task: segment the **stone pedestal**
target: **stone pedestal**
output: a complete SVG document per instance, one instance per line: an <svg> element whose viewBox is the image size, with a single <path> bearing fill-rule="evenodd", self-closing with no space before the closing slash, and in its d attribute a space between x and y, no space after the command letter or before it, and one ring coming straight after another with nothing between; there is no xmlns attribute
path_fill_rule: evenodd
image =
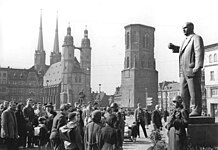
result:
<svg viewBox="0 0 218 150"><path fill-rule="evenodd" d="M190 144L194 146L207 147L218 146L218 124L215 124L215 118L211 117L206 117L200 116L198 117L190 117L190 123L189 123L187 131L190 142Z"/></svg>

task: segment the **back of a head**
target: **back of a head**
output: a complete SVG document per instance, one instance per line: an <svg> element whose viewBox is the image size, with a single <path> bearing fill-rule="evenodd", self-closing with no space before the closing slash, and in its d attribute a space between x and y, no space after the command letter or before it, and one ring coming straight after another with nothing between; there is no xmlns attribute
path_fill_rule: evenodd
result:
<svg viewBox="0 0 218 150"><path fill-rule="evenodd" d="M68 109L68 105L66 104L61 104L60 109L60 111L67 111Z"/></svg>
<svg viewBox="0 0 218 150"><path fill-rule="evenodd" d="M70 112L68 115L68 119L71 120L73 120L77 114L77 112L75 110L74 112Z"/></svg>
<svg viewBox="0 0 218 150"><path fill-rule="evenodd" d="M100 110L96 110L92 112L91 116L93 121L97 123L99 123L101 120L101 111Z"/></svg>
<svg viewBox="0 0 218 150"><path fill-rule="evenodd" d="M106 120L106 122L109 126L113 127L115 122L117 121L117 116L114 114L110 114Z"/></svg>

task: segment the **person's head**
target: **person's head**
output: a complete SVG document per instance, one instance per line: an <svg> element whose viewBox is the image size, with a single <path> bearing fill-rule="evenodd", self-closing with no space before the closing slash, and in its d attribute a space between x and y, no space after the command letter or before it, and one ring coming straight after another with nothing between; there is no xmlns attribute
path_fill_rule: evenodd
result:
<svg viewBox="0 0 218 150"><path fill-rule="evenodd" d="M141 108L141 103L138 103L137 106L139 108Z"/></svg>
<svg viewBox="0 0 218 150"><path fill-rule="evenodd" d="M157 110L159 110L160 106L159 108L159 105L156 105L155 108Z"/></svg>
<svg viewBox="0 0 218 150"><path fill-rule="evenodd" d="M112 109L109 107L107 107L106 110L106 112L111 113L112 113Z"/></svg>
<svg viewBox="0 0 218 150"><path fill-rule="evenodd" d="M23 111L21 110L23 110L23 103L18 103L17 106L17 110Z"/></svg>
<svg viewBox="0 0 218 150"><path fill-rule="evenodd" d="M68 121L77 122L79 120L80 116L79 112L75 111L74 112L70 112L68 115Z"/></svg>
<svg viewBox="0 0 218 150"><path fill-rule="evenodd" d="M94 102L93 107L94 110L96 110L98 106L98 103L96 102Z"/></svg>
<svg viewBox="0 0 218 150"><path fill-rule="evenodd" d="M175 103L176 106L175 107L177 108L181 106L183 101L181 96L178 95L176 96L172 99L173 103Z"/></svg>
<svg viewBox="0 0 218 150"><path fill-rule="evenodd" d="M79 107L79 103L77 102L75 102L74 105L75 108L78 108Z"/></svg>
<svg viewBox="0 0 218 150"><path fill-rule="evenodd" d="M9 104L9 102L8 101L4 101L3 106L4 108L8 108Z"/></svg>
<svg viewBox="0 0 218 150"><path fill-rule="evenodd" d="M118 107L119 107L117 103L112 103L110 107L112 110L112 112L117 112L118 111Z"/></svg>
<svg viewBox="0 0 218 150"><path fill-rule="evenodd" d="M29 97L26 101L27 106L33 107L32 106L32 99L30 98Z"/></svg>
<svg viewBox="0 0 218 150"><path fill-rule="evenodd" d="M114 127L114 125L117 120L117 118L115 114L111 114L107 117L106 122L109 126Z"/></svg>
<svg viewBox="0 0 218 150"><path fill-rule="evenodd" d="M14 111L16 110L16 103L14 101L10 101L9 104L9 108Z"/></svg>
<svg viewBox="0 0 218 150"><path fill-rule="evenodd" d="M64 113L65 114L69 113L68 112L68 105L66 104L61 104L60 109L60 111Z"/></svg>
<svg viewBox="0 0 218 150"><path fill-rule="evenodd" d="M94 110L91 114L91 115L93 122L98 123L101 121L101 111L99 110Z"/></svg>
<svg viewBox="0 0 218 150"><path fill-rule="evenodd" d="M48 105L45 105L45 108L47 112L51 112L53 108L54 107L50 104L46 104Z"/></svg>
<svg viewBox="0 0 218 150"><path fill-rule="evenodd" d="M42 108L42 104L41 103L37 103L37 109L41 110Z"/></svg>
<svg viewBox="0 0 218 150"><path fill-rule="evenodd" d="M45 124L46 122L46 118L44 117L39 117L38 120L39 124Z"/></svg>
<svg viewBox="0 0 218 150"><path fill-rule="evenodd" d="M186 22L182 27L184 34L185 35L187 36L193 33L194 33L194 24L190 22Z"/></svg>

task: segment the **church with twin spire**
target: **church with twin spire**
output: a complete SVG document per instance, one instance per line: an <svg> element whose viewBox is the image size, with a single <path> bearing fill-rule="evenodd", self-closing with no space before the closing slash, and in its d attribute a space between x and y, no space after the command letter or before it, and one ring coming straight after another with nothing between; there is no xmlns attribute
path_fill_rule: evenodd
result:
<svg viewBox="0 0 218 150"><path fill-rule="evenodd" d="M4 82L0 82L0 100L14 100L17 102L24 102L28 97L32 98L34 102L51 103L57 108L63 103L73 103L77 101L81 102L85 102L90 99L91 93L91 51L90 40L88 37L88 31L86 28L84 31L84 36L81 41L81 47L74 46L74 39L71 33L71 29L70 25L67 29L67 32L62 45L62 49L61 53L59 48L58 25L58 16L56 19L56 27L55 32L54 45L53 50L50 55L50 65L46 65L46 53L44 49L43 39L42 24L42 12L40 18L40 22L38 42L37 48L34 55L34 65L28 69L17 69L8 67L6 68L0 68L0 76L2 77L1 81L6 81ZM76 58L75 53L76 50L80 51L80 61Z"/></svg>

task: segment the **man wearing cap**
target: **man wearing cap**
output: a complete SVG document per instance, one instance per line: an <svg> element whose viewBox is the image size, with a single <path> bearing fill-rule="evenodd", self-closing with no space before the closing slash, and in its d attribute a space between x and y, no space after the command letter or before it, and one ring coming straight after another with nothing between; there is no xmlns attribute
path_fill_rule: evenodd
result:
<svg viewBox="0 0 218 150"><path fill-rule="evenodd" d="M188 124L189 116L188 111L185 109L184 108L182 103L183 101L181 97L182 96L177 96L173 98L173 102L175 103L175 107L173 112L172 114L169 118L168 125L167 123L166 127L168 130L169 142L168 146L168 150L185 150L186 148L187 137L186 136L186 132L185 128L187 128Z"/></svg>

